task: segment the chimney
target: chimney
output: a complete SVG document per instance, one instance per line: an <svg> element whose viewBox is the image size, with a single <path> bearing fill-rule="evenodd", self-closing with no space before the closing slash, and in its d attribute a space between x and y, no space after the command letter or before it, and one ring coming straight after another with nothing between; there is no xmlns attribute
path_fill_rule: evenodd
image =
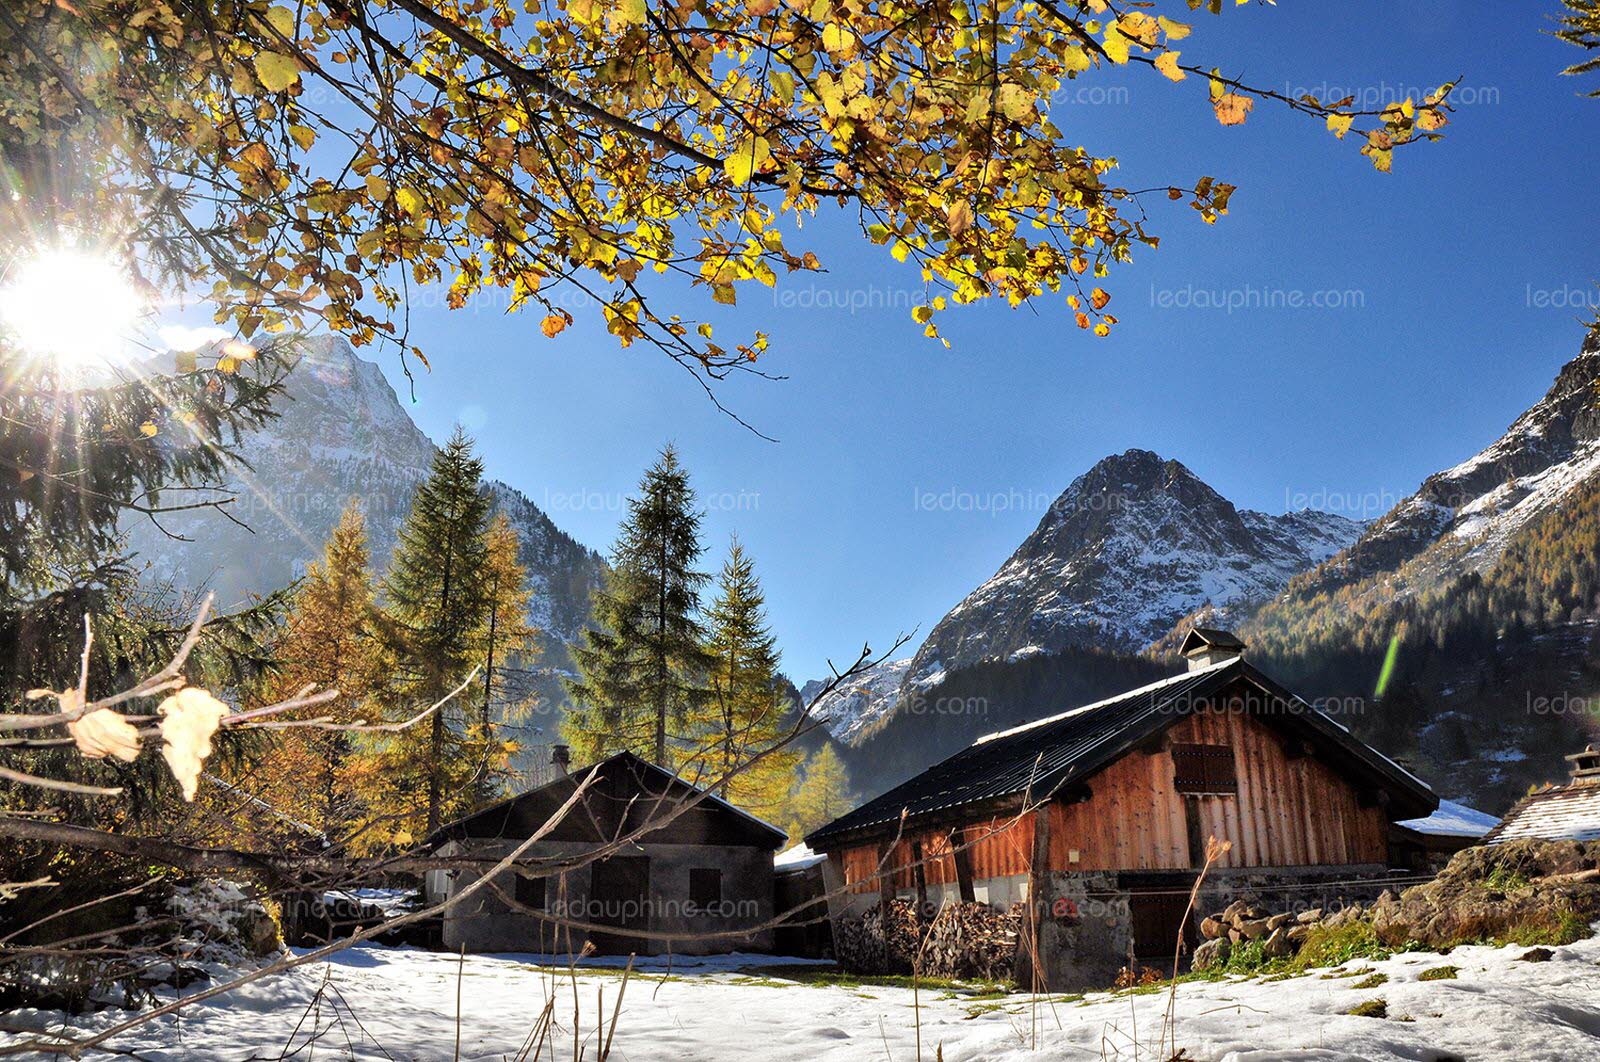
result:
<svg viewBox="0 0 1600 1062"><path fill-rule="evenodd" d="M551 763L564 775L568 774L570 769L570 747L565 744L554 744L551 750Z"/></svg>
<svg viewBox="0 0 1600 1062"><path fill-rule="evenodd" d="M1600 750L1593 744L1589 744L1583 752L1564 757L1572 764L1571 775L1571 785L1600 785Z"/></svg>
<svg viewBox="0 0 1600 1062"><path fill-rule="evenodd" d="M1188 670L1193 671L1241 658L1247 646L1230 632L1210 628L1192 627L1184 639L1179 652L1188 660Z"/></svg>

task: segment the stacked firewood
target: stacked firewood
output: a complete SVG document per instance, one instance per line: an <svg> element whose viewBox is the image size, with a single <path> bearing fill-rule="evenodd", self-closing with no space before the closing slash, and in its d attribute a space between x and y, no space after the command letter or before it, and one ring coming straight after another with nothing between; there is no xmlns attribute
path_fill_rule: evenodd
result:
<svg viewBox="0 0 1600 1062"><path fill-rule="evenodd" d="M1021 905L1003 913L982 902L946 905L930 918L919 918L915 904L899 899L875 906L859 917L840 920L834 931L835 956L842 967L852 972L878 974L909 974L915 972L928 977L999 980L1011 975L1021 922Z"/></svg>
<svg viewBox="0 0 1600 1062"><path fill-rule="evenodd" d="M943 908L929 926L922 946L921 973L931 977L966 979L1003 980L1012 975L1022 916L1022 904L1013 905L1009 912L1003 913L984 903L961 903Z"/></svg>

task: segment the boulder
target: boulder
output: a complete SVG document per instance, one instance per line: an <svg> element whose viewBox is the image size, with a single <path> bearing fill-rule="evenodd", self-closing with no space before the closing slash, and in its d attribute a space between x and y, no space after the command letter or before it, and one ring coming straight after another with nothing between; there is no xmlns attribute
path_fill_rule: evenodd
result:
<svg viewBox="0 0 1600 1062"><path fill-rule="evenodd" d="M1519 956L1519 961L1530 962L1544 962L1548 961L1552 958L1554 953L1551 949L1543 947L1537 947L1530 950Z"/></svg>
<svg viewBox="0 0 1600 1062"><path fill-rule="evenodd" d="M1290 940L1287 929L1280 927L1273 931L1264 944L1263 953L1267 958L1281 958L1294 954L1296 947Z"/></svg>
<svg viewBox="0 0 1600 1062"><path fill-rule="evenodd" d="M1230 925L1235 925L1244 918L1249 906L1245 901L1239 900L1229 904L1220 916L1220 920Z"/></svg>
<svg viewBox="0 0 1600 1062"><path fill-rule="evenodd" d="M1193 953L1192 967L1196 972L1226 965L1232 953L1232 945L1226 937L1208 940L1197 947Z"/></svg>
<svg viewBox="0 0 1600 1062"><path fill-rule="evenodd" d="M1281 914L1272 915L1267 918L1267 923L1269 930L1276 930L1293 920L1294 916L1290 913L1279 913Z"/></svg>
<svg viewBox="0 0 1600 1062"><path fill-rule="evenodd" d="M1310 924L1297 924L1286 928L1285 932L1288 940L1298 947L1310 934L1314 927Z"/></svg>
<svg viewBox="0 0 1600 1062"><path fill-rule="evenodd" d="M1323 919L1323 909L1319 908L1309 910L1300 912L1296 917L1296 921L1302 925L1314 923Z"/></svg>
<svg viewBox="0 0 1600 1062"><path fill-rule="evenodd" d="M1227 931L1227 926L1215 917L1206 917L1200 921L1200 931L1205 940L1214 940L1225 937Z"/></svg>

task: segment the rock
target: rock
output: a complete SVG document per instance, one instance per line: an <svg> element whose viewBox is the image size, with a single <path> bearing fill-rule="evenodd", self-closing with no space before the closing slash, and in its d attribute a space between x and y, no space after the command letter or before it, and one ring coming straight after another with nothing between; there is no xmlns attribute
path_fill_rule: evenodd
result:
<svg viewBox="0 0 1600 1062"><path fill-rule="evenodd" d="M1551 949L1542 947L1530 949L1519 957L1519 961L1532 962L1544 962L1548 961L1552 958L1554 953Z"/></svg>
<svg viewBox="0 0 1600 1062"><path fill-rule="evenodd" d="M1246 939L1242 932L1236 928L1229 928L1227 939L1233 944L1237 944L1241 943Z"/></svg>
<svg viewBox="0 0 1600 1062"><path fill-rule="evenodd" d="M1300 912L1296 917L1296 921L1302 925L1314 923L1323 919L1323 910L1319 908L1309 910Z"/></svg>
<svg viewBox="0 0 1600 1062"><path fill-rule="evenodd" d="M1200 924L1200 931L1205 940L1214 940L1224 937L1227 931L1227 927L1215 917L1205 917Z"/></svg>
<svg viewBox="0 0 1600 1062"><path fill-rule="evenodd" d="M1293 926L1287 927L1286 932L1287 939L1297 946L1305 941L1309 936L1314 927L1309 924L1298 924Z"/></svg>
<svg viewBox="0 0 1600 1062"><path fill-rule="evenodd" d="M1267 958L1280 958L1295 954L1295 946L1290 942L1287 931L1281 927L1273 931L1264 944L1263 953Z"/></svg>
<svg viewBox="0 0 1600 1062"><path fill-rule="evenodd" d="M1235 925L1244 918L1249 905L1244 901L1240 900L1229 904L1220 916L1220 920L1230 925Z"/></svg>
<svg viewBox="0 0 1600 1062"><path fill-rule="evenodd" d="M1373 927L1381 942L1393 946L1413 941L1432 950L1485 940L1546 939L1560 943L1586 933L1588 925L1600 917L1600 880L1584 873L1600 864L1600 842L1520 840L1500 845L1474 847L1458 852L1435 880L1407 889L1398 897L1388 892L1371 908Z"/></svg>
<svg viewBox="0 0 1600 1062"><path fill-rule="evenodd" d="M1276 930L1290 922L1294 916L1290 913L1281 913L1267 917L1267 923L1269 930Z"/></svg>
<svg viewBox="0 0 1600 1062"><path fill-rule="evenodd" d="M1258 918L1240 922L1238 928L1245 938L1253 940L1265 938L1271 932L1266 918Z"/></svg>
<svg viewBox="0 0 1600 1062"><path fill-rule="evenodd" d="M1206 941L1196 948L1193 954L1192 969L1199 971L1224 966L1232 955L1232 943L1226 938L1214 938Z"/></svg>
<svg viewBox="0 0 1600 1062"><path fill-rule="evenodd" d="M1338 928L1360 919L1364 913L1362 907L1357 904L1352 904L1324 917L1321 923L1329 928Z"/></svg>

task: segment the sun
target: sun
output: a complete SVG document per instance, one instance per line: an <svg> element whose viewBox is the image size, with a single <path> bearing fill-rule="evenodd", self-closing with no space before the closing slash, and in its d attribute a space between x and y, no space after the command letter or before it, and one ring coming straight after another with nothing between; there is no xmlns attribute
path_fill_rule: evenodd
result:
<svg viewBox="0 0 1600 1062"><path fill-rule="evenodd" d="M64 367L79 368L114 364L126 358L129 341L148 304L125 270L103 254L76 248L48 250L13 264L0 285L0 328L30 356L47 358Z"/></svg>

